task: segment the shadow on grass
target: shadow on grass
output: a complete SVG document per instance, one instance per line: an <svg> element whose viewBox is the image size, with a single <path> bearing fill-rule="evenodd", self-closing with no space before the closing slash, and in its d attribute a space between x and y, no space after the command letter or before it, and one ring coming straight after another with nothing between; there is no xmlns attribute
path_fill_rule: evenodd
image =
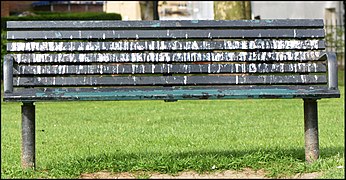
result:
<svg viewBox="0 0 346 180"><path fill-rule="evenodd" d="M110 154L100 154L92 155L88 157L79 159L72 159L68 162L52 162L50 165L55 167L48 167L48 169L59 169L65 173L76 175L85 172L97 172L99 171L122 172L147 171L163 173L175 173L186 170L194 170L200 173L207 171L212 171L214 166L219 170L239 170L248 167L255 169L261 169L266 167L281 166L279 169L286 169L295 164L304 164L305 158L304 148L290 149L263 149L240 151L194 151L178 153L156 153L152 152L144 153L120 153ZM330 148L324 148L320 149L321 154L320 157L324 159L332 158L333 157L344 152L344 147L334 147Z"/></svg>

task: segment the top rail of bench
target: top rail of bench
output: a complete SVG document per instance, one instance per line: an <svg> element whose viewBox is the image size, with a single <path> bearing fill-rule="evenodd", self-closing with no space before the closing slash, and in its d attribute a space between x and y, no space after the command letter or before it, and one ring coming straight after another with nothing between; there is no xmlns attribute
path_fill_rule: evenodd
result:
<svg viewBox="0 0 346 180"><path fill-rule="evenodd" d="M15 28L13 29L42 29L54 29L71 28L69 29L86 28L96 29L99 28L128 28L132 29L145 28L192 28L228 28L235 29L258 28L268 27L283 28L309 28L324 27L323 19L290 19L288 20L283 19L279 20L236 20L232 21L226 20L174 20L176 21L168 20L140 21L111 21L113 20L105 21L7 21L7 29Z"/></svg>
<svg viewBox="0 0 346 180"><path fill-rule="evenodd" d="M224 20L190 20L136 21L7 21L7 27L8 31L7 38L9 40L24 39L22 40L35 39L65 40L100 39L165 39L204 39L243 38L323 38L325 34L323 27L323 21L318 19L295 19L291 20L238 20L234 21Z"/></svg>

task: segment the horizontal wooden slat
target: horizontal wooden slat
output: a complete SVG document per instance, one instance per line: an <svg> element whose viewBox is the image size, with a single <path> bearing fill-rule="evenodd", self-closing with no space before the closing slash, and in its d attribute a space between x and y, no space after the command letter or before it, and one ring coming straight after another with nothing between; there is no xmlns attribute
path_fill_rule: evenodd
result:
<svg viewBox="0 0 346 180"><path fill-rule="evenodd" d="M7 21L7 28L35 28L39 29L44 28L44 29L49 28L53 29L58 28L58 29L65 28L136 28L134 29L143 28L197 28L211 28L209 27L218 28L256 28L254 27L261 28L265 27L284 28L293 27L297 28L301 27L306 28L319 27L323 27L323 19L278 19L276 20L248 20L244 21L240 20L215 20L217 21L209 20L180 20L158 21L95 21L29 21Z"/></svg>
<svg viewBox="0 0 346 180"><path fill-rule="evenodd" d="M166 29L168 30L86 30L66 31L62 30L58 31L7 31L7 39L53 39L77 39L75 40L84 39L175 39L202 38L206 39L235 38L299 38L324 37L324 29L272 29L234 30L203 30L199 29L193 30L172 30Z"/></svg>
<svg viewBox="0 0 346 180"><path fill-rule="evenodd" d="M78 63L121 63L125 62L127 63L134 62L132 63L159 62L236 62L261 61L265 62L270 61L306 61L317 60L325 53L322 51L313 51L309 52L303 51L294 51L290 52L197 52L175 53L164 52L160 53L105 53L85 54L81 53L77 54L70 53L66 54L12 54L16 64L17 63Z"/></svg>
<svg viewBox="0 0 346 180"><path fill-rule="evenodd" d="M31 65L27 66L19 66L14 70L14 74L21 75L85 75L100 74L98 75L107 74L156 74L171 73L175 74L180 73L188 74L195 73L206 73L210 74L225 73L276 73L280 72L285 73L305 73L326 72L326 66L321 63L301 63L287 64L283 63L273 64L268 64L264 63L258 64L252 63L250 64L183 64L164 64L154 65L156 64L146 65L143 64L139 65L127 65L129 64L121 65L78 65L80 66L72 65L46 66L35 66Z"/></svg>
<svg viewBox="0 0 346 180"><path fill-rule="evenodd" d="M216 75L214 76L131 76L93 77L15 77L13 83L14 86L154 86L173 85L171 86L180 85L226 85L249 84L255 85L258 84L315 84L327 83L325 75L272 75L248 76L240 75L228 76Z"/></svg>
<svg viewBox="0 0 346 180"><path fill-rule="evenodd" d="M306 49L310 50L315 49L325 49L325 44L323 40L286 40L264 39L257 39L255 40L238 40L230 41L232 40L212 41L199 41L201 40L193 41L133 41L103 42L16 42L7 44L7 51L26 51L30 52L37 51L52 51L56 52L63 51L137 51L160 50L244 50L248 49L253 50L259 49L268 50L272 49L281 50L295 50Z"/></svg>
<svg viewBox="0 0 346 180"><path fill-rule="evenodd" d="M13 93L6 93L4 97L4 101L58 101L56 100L65 101L76 101L84 100L88 101L95 100L104 101L111 100L109 101L120 100L174 100L207 99L270 99L285 98L289 99L294 98L339 98L340 94L339 90L333 90L323 86L274 86L239 86L217 87L161 87L139 88L138 87L132 88L34 88L22 88L18 89Z"/></svg>

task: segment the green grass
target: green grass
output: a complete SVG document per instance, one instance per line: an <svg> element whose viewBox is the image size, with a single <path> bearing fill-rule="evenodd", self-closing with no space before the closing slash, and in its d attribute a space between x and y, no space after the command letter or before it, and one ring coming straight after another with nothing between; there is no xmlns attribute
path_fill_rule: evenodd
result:
<svg viewBox="0 0 346 180"><path fill-rule="evenodd" d="M183 101L168 103L161 101L79 102L43 102L36 103L36 157L37 167L36 171L28 170L22 170L20 166L21 144L21 126L20 103L1 103L1 178L78 178L81 173L96 172L104 170L112 172L156 172L172 174L187 170L193 170L200 172L230 170L240 170L247 167L257 170L264 169L269 177L278 178L288 176L292 176L297 173L322 172L322 178L342 179L345 177L344 170L344 128L344 84L340 80L341 99L322 99L318 101L320 157L317 161L311 164L305 163L304 146L303 101L299 99L234 100L217 100ZM344 79L342 71L338 77Z"/></svg>

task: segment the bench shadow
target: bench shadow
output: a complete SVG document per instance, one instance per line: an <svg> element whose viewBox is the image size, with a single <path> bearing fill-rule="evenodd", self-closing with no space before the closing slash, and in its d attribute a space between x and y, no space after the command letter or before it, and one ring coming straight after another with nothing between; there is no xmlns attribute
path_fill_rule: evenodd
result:
<svg viewBox="0 0 346 180"><path fill-rule="evenodd" d="M273 162L277 162L277 159L289 159L292 161L305 162L305 155L304 148L288 149L258 149L239 151L234 151L230 150L224 151L193 151L178 153L157 153L153 152L133 153L120 153L104 154L96 154L83 158L75 159L67 163L65 167L69 166L74 168L79 167L80 170L98 170L94 167L101 164L99 171L104 170L106 164L106 169L113 169L116 171L124 171L133 170L133 167L139 167L138 170L142 170L170 172L178 171L184 169L194 169L194 166L209 166L211 162L215 158L229 161L229 164L234 164L236 162L238 168L243 166L245 164L252 164L257 161ZM320 157L326 159L344 153L344 147L328 147L320 149ZM56 166L56 167L60 167L61 164ZM243 160L248 162L242 162Z"/></svg>

